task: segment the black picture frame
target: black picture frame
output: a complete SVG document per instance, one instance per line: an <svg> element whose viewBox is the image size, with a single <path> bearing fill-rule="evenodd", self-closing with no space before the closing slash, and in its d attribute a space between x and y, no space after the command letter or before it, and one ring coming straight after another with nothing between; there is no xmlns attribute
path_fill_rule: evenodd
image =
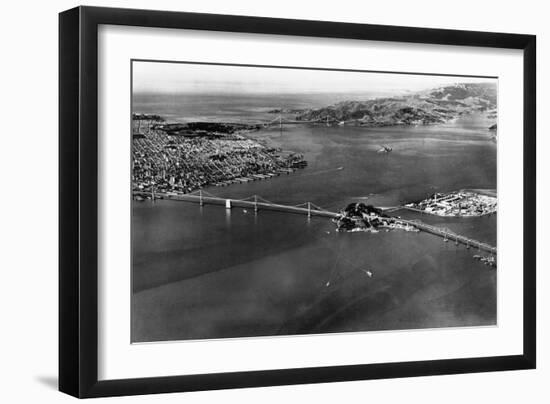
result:
<svg viewBox="0 0 550 404"><path fill-rule="evenodd" d="M59 14L59 387L61 391L80 398L283 385L494 371L536 368L536 164L536 36L527 35L418 28L239 16L89 7L78 7ZM523 167L524 232L523 237L523 353L519 355L490 357L289 369L98 381L98 141L97 137L98 121L98 28L100 24L235 32L432 44L518 49L523 50L524 67L523 88L523 140L524 144Z"/></svg>

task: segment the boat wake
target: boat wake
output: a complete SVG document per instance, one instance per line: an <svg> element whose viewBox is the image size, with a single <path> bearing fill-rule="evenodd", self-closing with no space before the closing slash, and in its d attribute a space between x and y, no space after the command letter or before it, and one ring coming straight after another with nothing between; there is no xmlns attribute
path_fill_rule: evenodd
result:
<svg viewBox="0 0 550 404"><path fill-rule="evenodd" d="M342 166L338 167L326 169L325 169L309 172L303 172L305 173L301 175L303 176L307 176L320 175L338 171L341 171L345 168Z"/></svg>
<svg viewBox="0 0 550 404"><path fill-rule="evenodd" d="M350 198L352 199L367 200L371 198L372 197L378 195L375 193L369 193L368 195L364 196L354 196Z"/></svg>

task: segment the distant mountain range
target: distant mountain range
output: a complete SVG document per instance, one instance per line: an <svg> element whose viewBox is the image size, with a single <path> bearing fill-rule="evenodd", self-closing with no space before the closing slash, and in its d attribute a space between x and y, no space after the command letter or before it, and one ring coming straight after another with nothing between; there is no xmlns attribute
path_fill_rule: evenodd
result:
<svg viewBox="0 0 550 404"><path fill-rule="evenodd" d="M497 92L496 84L490 83L462 83L407 95L373 99L364 101L344 101L322 108L297 111L296 120L335 122L370 127L400 125L432 124L443 123L462 115L476 112L487 113L487 116L496 120Z"/></svg>

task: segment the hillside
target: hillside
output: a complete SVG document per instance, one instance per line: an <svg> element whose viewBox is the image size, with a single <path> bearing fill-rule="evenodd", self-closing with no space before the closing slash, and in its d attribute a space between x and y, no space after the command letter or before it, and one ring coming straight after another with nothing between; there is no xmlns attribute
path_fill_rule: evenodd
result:
<svg viewBox="0 0 550 404"><path fill-rule="evenodd" d="M381 98L363 101L343 101L327 107L302 111L296 115L296 120L335 122L365 126L381 126L443 123L458 116L475 112L485 112L490 116L496 118L496 105L497 99L496 84L490 83L469 83L467 84L457 84L404 96Z"/></svg>

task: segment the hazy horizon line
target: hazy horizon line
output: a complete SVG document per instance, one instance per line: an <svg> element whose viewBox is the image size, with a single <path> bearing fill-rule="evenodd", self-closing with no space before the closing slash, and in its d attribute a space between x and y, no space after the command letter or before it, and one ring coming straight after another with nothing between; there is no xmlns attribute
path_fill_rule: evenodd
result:
<svg viewBox="0 0 550 404"><path fill-rule="evenodd" d="M389 94L417 92L459 84L476 83L495 83L498 78L485 76L472 76L430 73L392 72L291 67L236 65L180 62L166 63L139 61L133 61L132 66L132 88L135 93L234 94L345 94L370 93L374 92Z"/></svg>
<svg viewBox="0 0 550 404"><path fill-rule="evenodd" d="M351 90L336 91L334 90L320 90L316 91L312 90L302 91L260 91L243 89L239 91L232 89L222 90L224 89L210 90L185 90L177 89L175 90L161 89L154 90L150 89L132 89L132 95L191 95L214 96L254 95L263 96L278 96L301 95L358 95L409 95L460 84L496 84L489 80L493 79L486 79L489 81L476 83L468 82L461 82L449 83L448 85L430 86L423 89L405 89L407 88L393 89Z"/></svg>

